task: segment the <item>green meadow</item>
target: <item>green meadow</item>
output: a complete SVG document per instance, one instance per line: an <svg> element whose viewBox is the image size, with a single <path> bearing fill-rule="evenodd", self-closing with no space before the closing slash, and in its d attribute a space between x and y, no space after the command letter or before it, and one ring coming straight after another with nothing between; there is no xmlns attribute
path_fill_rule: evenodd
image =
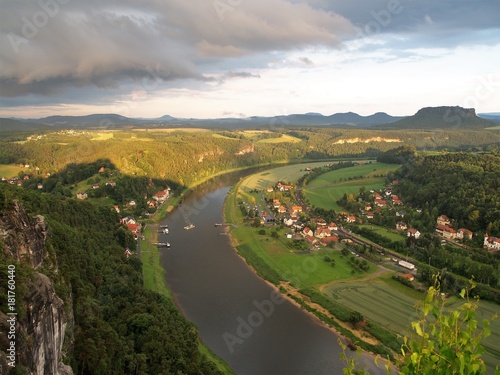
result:
<svg viewBox="0 0 500 375"><path fill-rule="evenodd" d="M17 176L20 171L24 171L25 169L18 166L19 165L14 165L0 164L0 179L1 177L10 178L16 176Z"/></svg>
<svg viewBox="0 0 500 375"><path fill-rule="evenodd" d="M360 188L364 186L366 190L378 190L385 186L385 177L375 177L378 176L384 176L389 172L394 171L399 167L398 165L381 163L377 163L366 164L359 166L351 167L325 173L308 183L304 190L304 195L308 198L311 205L327 209L342 210L336 202L343 197L344 194L353 194L358 193Z"/></svg>

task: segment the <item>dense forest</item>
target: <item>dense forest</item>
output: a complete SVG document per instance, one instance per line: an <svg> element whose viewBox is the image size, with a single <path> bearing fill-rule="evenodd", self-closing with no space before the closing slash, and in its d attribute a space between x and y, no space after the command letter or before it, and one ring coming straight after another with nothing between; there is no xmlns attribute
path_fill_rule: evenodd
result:
<svg viewBox="0 0 500 375"><path fill-rule="evenodd" d="M420 150L433 149L452 149L479 150L500 141L500 134L494 131L412 130L377 131L362 129L350 129L307 127L289 129L275 126L268 130L248 131L173 130L169 131L154 130L110 132L67 131L42 133L29 137L25 135L21 138L8 133L0 141L0 164L22 163L39 167L38 173L43 176L48 172L54 173L73 163L91 163L98 159L108 159L124 174L172 180L181 185L188 185L220 171L259 164L308 158L359 157L375 157L397 145L410 145Z"/></svg>
<svg viewBox="0 0 500 375"><path fill-rule="evenodd" d="M467 228L476 233L482 242L482 234L486 233L500 237L500 156L493 154L449 153L435 156L419 157L411 160L395 173L394 178L400 180L399 185L395 187L395 193L416 207L425 208L429 207L440 215L444 214L452 219L456 228Z"/></svg>
<svg viewBox="0 0 500 375"><path fill-rule="evenodd" d="M198 349L198 334L194 325L185 320L172 301L160 295L144 289L140 261L135 257L127 258L124 253L125 248L135 249L135 241L129 231L119 223L117 213L109 206L90 203L25 189L15 188L5 184L0 191L0 215L12 209L14 201L21 203L31 216L43 215L47 221L50 235L46 243L46 250L50 259L56 259L57 267L52 267L49 260L37 271L47 274L56 284L56 292L64 300L67 308L72 308L75 324L74 331L67 333L74 343L66 361L72 366L75 374L122 374L126 373L147 374L171 373L180 374L215 374L220 372L201 355ZM6 269L5 265L14 262L10 255L1 250L2 269ZM19 265L17 269L22 270L26 266Z"/></svg>

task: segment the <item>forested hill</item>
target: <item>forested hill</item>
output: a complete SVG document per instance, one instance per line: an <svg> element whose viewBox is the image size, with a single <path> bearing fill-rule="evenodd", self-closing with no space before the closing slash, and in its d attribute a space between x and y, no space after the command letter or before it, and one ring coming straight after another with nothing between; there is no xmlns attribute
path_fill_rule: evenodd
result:
<svg viewBox="0 0 500 375"><path fill-rule="evenodd" d="M476 232L482 233L486 232L495 236L500 236L500 156L492 154L451 153L441 155L424 157L412 159L397 171L396 177L400 184L396 187L398 195L415 206L434 210L434 216L444 214L456 221L458 228L464 227Z"/></svg>
<svg viewBox="0 0 500 375"><path fill-rule="evenodd" d="M71 317L65 332L65 363L71 365L74 374L219 374L218 370L200 354L198 348L197 331L194 325L185 320L172 301L160 295L144 289L140 261L135 257L127 258L124 252L127 247L135 251L135 241L129 231L119 223L117 213L109 206L56 197L52 195L31 190L15 188L6 184L0 190L0 221L5 227L0 228L0 239L1 291L6 291L6 278L4 274L8 264L16 264L18 287L17 292L18 310L18 330L31 336L19 337L19 362L14 373L43 373L43 368L34 369L29 367L33 359L27 358L30 353L44 353L36 347L40 342L32 337L40 332L37 318L27 306L20 306L32 295L25 289L21 295L21 287L29 282L20 277L33 278L40 272L48 276L55 285L55 291L64 302L65 315ZM45 243L42 265L35 270L23 260L20 264L15 260L17 249L9 249L4 236L11 232L14 237L21 229L17 230L12 226L20 220L14 207L20 207L29 214L23 216L23 221L38 215L44 215L50 234ZM30 248L30 243L23 243L24 248ZM37 308L38 300L29 307ZM62 322L54 322L54 326L62 326ZM55 319L52 312L46 319ZM7 306L2 304L1 316ZM57 359L45 358L47 363ZM70 323L74 315L74 326Z"/></svg>
<svg viewBox="0 0 500 375"><path fill-rule="evenodd" d="M481 118L477 116L474 109L468 109L456 106L444 106L442 107L429 107L420 109L415 115L407 117L398 121L388 124L376 126L376 128L393 129L453 129L457 130L470 129L482 129L495 126L494 122Z"/></svg>

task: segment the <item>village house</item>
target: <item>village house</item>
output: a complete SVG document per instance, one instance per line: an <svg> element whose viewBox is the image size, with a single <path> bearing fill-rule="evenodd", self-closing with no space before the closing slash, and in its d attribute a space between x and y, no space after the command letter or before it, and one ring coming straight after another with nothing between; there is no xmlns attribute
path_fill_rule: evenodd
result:
<svg viewBox="0 0 500 375"><path fill-rule="evenodd" d="M473 236L473 232L465 228L460 228L457 232L457 239L466 239L471 240Z"/></svg>
<svg viewBox="0 0 500 375"><path fill-rule="evenodd" d="M147 203L149 208L156 208L158 205L158 201L151 199L152 200L148 200Z"/></svg>
<svg viewBox="0 0 500 375"><path fill-rule="evenodd" d="M39 189L39 190L43 188L43 185L40 183L37 184L37 189Z"/></svg>
<svg viewBox="0 0 500 375"><path fill-rule="evenodd" d="M448 226L451 224L451 220L445 215L440 215L437 219L437 225L441 225Z"/></svg>
<svg viewBox="0 0 500 375"><path fill-rule="evenodd" d="M107 183L106 181L106 186L116 187L114 186L116 186L116 182L112 181L108 181Z"/></svg>
<svg viewBox="0 0 500 375"><path fill-rule="evenodd" d="M349 223L353 223L356 222L356 217L354 216L348 216L346 220L348 224Z"/></svg>
<svg viewBox="0 0 500 375"><path fill-rule="evenodd" d="M278 211L278 213L286 213L287 211L286 207L284 206L279 206Z"/></svg>
<svg viewBox="0 0 500 375"><path fill-rule="evenodd" d="M131 224L126 224L127 228L131 231L136 239L139 235L140 230L140 226L139 224L135 224L129 223Z"/></svg>
<svg viewBox="0 0 500 375"><path fill-rule="evenodd" d="M402 217L403 219L406 214L406 212L404 211L397 211L396 214L397 217Z"/></svg>
<svg viewBox="0 0 500 375"><path fill-rule="evenodd" d="M409 281L409 282L413 282L415 278L413 274L407 273L405 274L401 274L400 277Z"/></svg>
<svg viewBox="0 0 500 375"><path fill-rule="evenodd" d="M115 205L113 206L116 212L119 213L120 213L120 210L118 205Z"/></svg>
<svg viewBox="0 0 500 375"><path fill-rule="evenodd" d="M484 241L483 246L485 249L492 250L500 250L500 238L490 236L486 233L484 237Z"/></svg>
<svg viewBox="0 0 500 375"><path fill-rule="evenodd" d="M315 233L314 236L318 238L322 238L331 236L331 231L327 228L317 228Z"/></svg>
<svg viewBox="0 0 500 375"><path fill-rule="evenodd" d="M338 229L337 224L333 222L331 222L328 226L328 228L331 232L332 230L337 231Z"/></svg>
<svg viewBox="0 0 500 375"><path fill-rule="evenodd" d="M403 202L401 200L397 199L393 199L393 204L396 205L403 205Z"/></svg>
<svg viewBox="0 0 500 375"><path fill-rule="evenodd" d="M372 208L370 204L366 204L364 209L366 210L364 211L370 211Z"/></svg>
<svg viewBox="0 0 500 375"><path fill-rule="evenodd" d="M277 184L277 189L281 191L288 191L292 189L294 187L290 185L285 185L280 183L279 181Z"/></svg>
<svg viewBox="0 0 500 375"><path fill-rule="evenodd" d="M421 234L418 230L414 229L409 229L407 232L407 237L418 239L419 238Z"/></svg>
<svg viewBox="0 0 500 375"><path fill-rule="evenodd" d="M326 221L325 220L320 218L319 220L318 218L316 222L317 226L323 227L326 227L327 225Z"/></svg>
<svg viewBox="0 0 500 375"><path fill-rule="evenodd" d="M280 201L277 199L273 199L273 206L275 209L280 207Z"/></svg>
<svg viewBox="0 0 500 375"><path fill-rule="evenodd" d="M317 245L318 244L318 240L317 239L310 235L306 235L305 238L305 240L313 245Z"/></svg>
<svg viewBox="0 0 500 375"><path fill-rule="evenodd" d="M294 221L290 218L284 218L283 221L284 225L288 227L291 227L294 223Z"/></svg>
<svg viewBox="0 0 500 375"><path fill-rule="evenodd" d="M387 202L384 200L380 199L376 199L375 201L375 205L382 208L387 206Z"/></svg>
<svg viewBox="0 0 500 375"><path fill-rule="evenodd" d="M367 212L366 214L366 218L368 219L372 219L374 218L374 214L371 212Z"/></svg>
<svg viewBox="0 0 500 375"><path fill-rule="evenodd" d="M437 225L435 231L437 235L445 239L455 239L457 236L457 232L452 228L448 226L444 225Z"/></svg>
<svg viewBox="0 0 500 375"><path fill-rule="evenodd" d="M314 235L313 231L308 227L305 227L302 232L303 236L312 236Z"/></svg>
<svg viewBox="0 0 500 375"><path fill-rule="evenodd" d="M77 195L77 199L83 200L88 198L88 194L84 192L78 192Z"/></svg>
<svg viewBox="0 0 500 375"><path fill-rule="evenodd" d="M338 242L338 236L330 236L322 238L321 237L320 242L325 246L326 246L331 242Z"/></svg>
<svg viewBox="0 0 500 375"><path fill-rule="evenodd" d="M373 195L375 201L380 199L383 197L377 192L376 191Z"/></svg>
<svg viewBox="0 0 500 375"><path fill-rule="evenodd" d="M396 230L407 230L407 224L401 221L400 221L396 223Z"/></svg>
<svg viewBox="0 0 500 375"><path fill-rule="evenodd" d="M291 211L294 213L302 212L303 210L302 206L292 206Z"/></svg>
<svg viewBox="0 0 500 375"><path fill-rule="evenodd" d="M169 188L162 190L154 194L152 198L156 201L160 203L162 203L166 201L168 199L169 195Z"/></svg>
<svg viewBox="0 0 500 375"><path fill-rule="evenodd" d="M267 192L269 192L269 193L274 191L274 189L271 185L271 187L267 187Z"/></svg>
<svg viewBox="0 0 500 375"><path fill-rule="evenodd" d="M137 221L131 216L127 216L125 217L120 219L120 221L121 223L126 225L129 224L137 224Z"/></svg>
<svg viewBox="0 0 500 375"><path fill-rule="evenodd" d="M98 184L93 184L92 187L93 189L97 189L101 186Z"/></svg>
<svg viewBox="0 0 500 375"><path fill-rule="evenodd" d="M136 202L133 200L132 200L127 204L131 207L135 207L136 206Z"/></svg>
<svg viewBox="0 0 500 375"><path fill-rule="evenodd" d="M126 248L124 254L125 252L125 255L127 259L134 254L132 252L129 248Z"/></svg>

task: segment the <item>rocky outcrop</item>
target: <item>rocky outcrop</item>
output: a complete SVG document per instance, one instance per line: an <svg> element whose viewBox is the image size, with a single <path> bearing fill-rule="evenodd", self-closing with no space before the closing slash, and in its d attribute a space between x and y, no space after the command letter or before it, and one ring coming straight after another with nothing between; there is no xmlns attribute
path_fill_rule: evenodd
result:
<svg viewBox="0 0 500 375"><path fill-rule="evenodd" d="M62 362L64 350L66 331L73 331L73 323L72 305L65 309L65 304L62 298L56 294L53 281L42 273L34 272L30 280L26 281L27 285L24 295L20 295L21 285L16 286L16 298L22 300L22 309L17 316L16 329L16 367L24 368L30 374L55 374L68 375L73 374L73 370ZM43 216L31 218L19 202L14 201L12 205L0 214L0 240L3 245L1 250L20 262L36 270L48 262L45 241L49 234L48 227ZM0 373L7 375L12 368L7 365L7 359L8 343L7 334L9 327L8 317L0 312Z"/></svg>
<svg viewBox="0 0 500 375"><path fill-rule="evenodd" d="M19 262L30 264L32 268L36 269L40 266L47 255L44 249L45 245L45 241L49 233L47 224L43 216L39 215L35 220L29 216L22 205L15 200L9 209L4 211L0 217L0 237L4 245L4 250Z"/></svg>

